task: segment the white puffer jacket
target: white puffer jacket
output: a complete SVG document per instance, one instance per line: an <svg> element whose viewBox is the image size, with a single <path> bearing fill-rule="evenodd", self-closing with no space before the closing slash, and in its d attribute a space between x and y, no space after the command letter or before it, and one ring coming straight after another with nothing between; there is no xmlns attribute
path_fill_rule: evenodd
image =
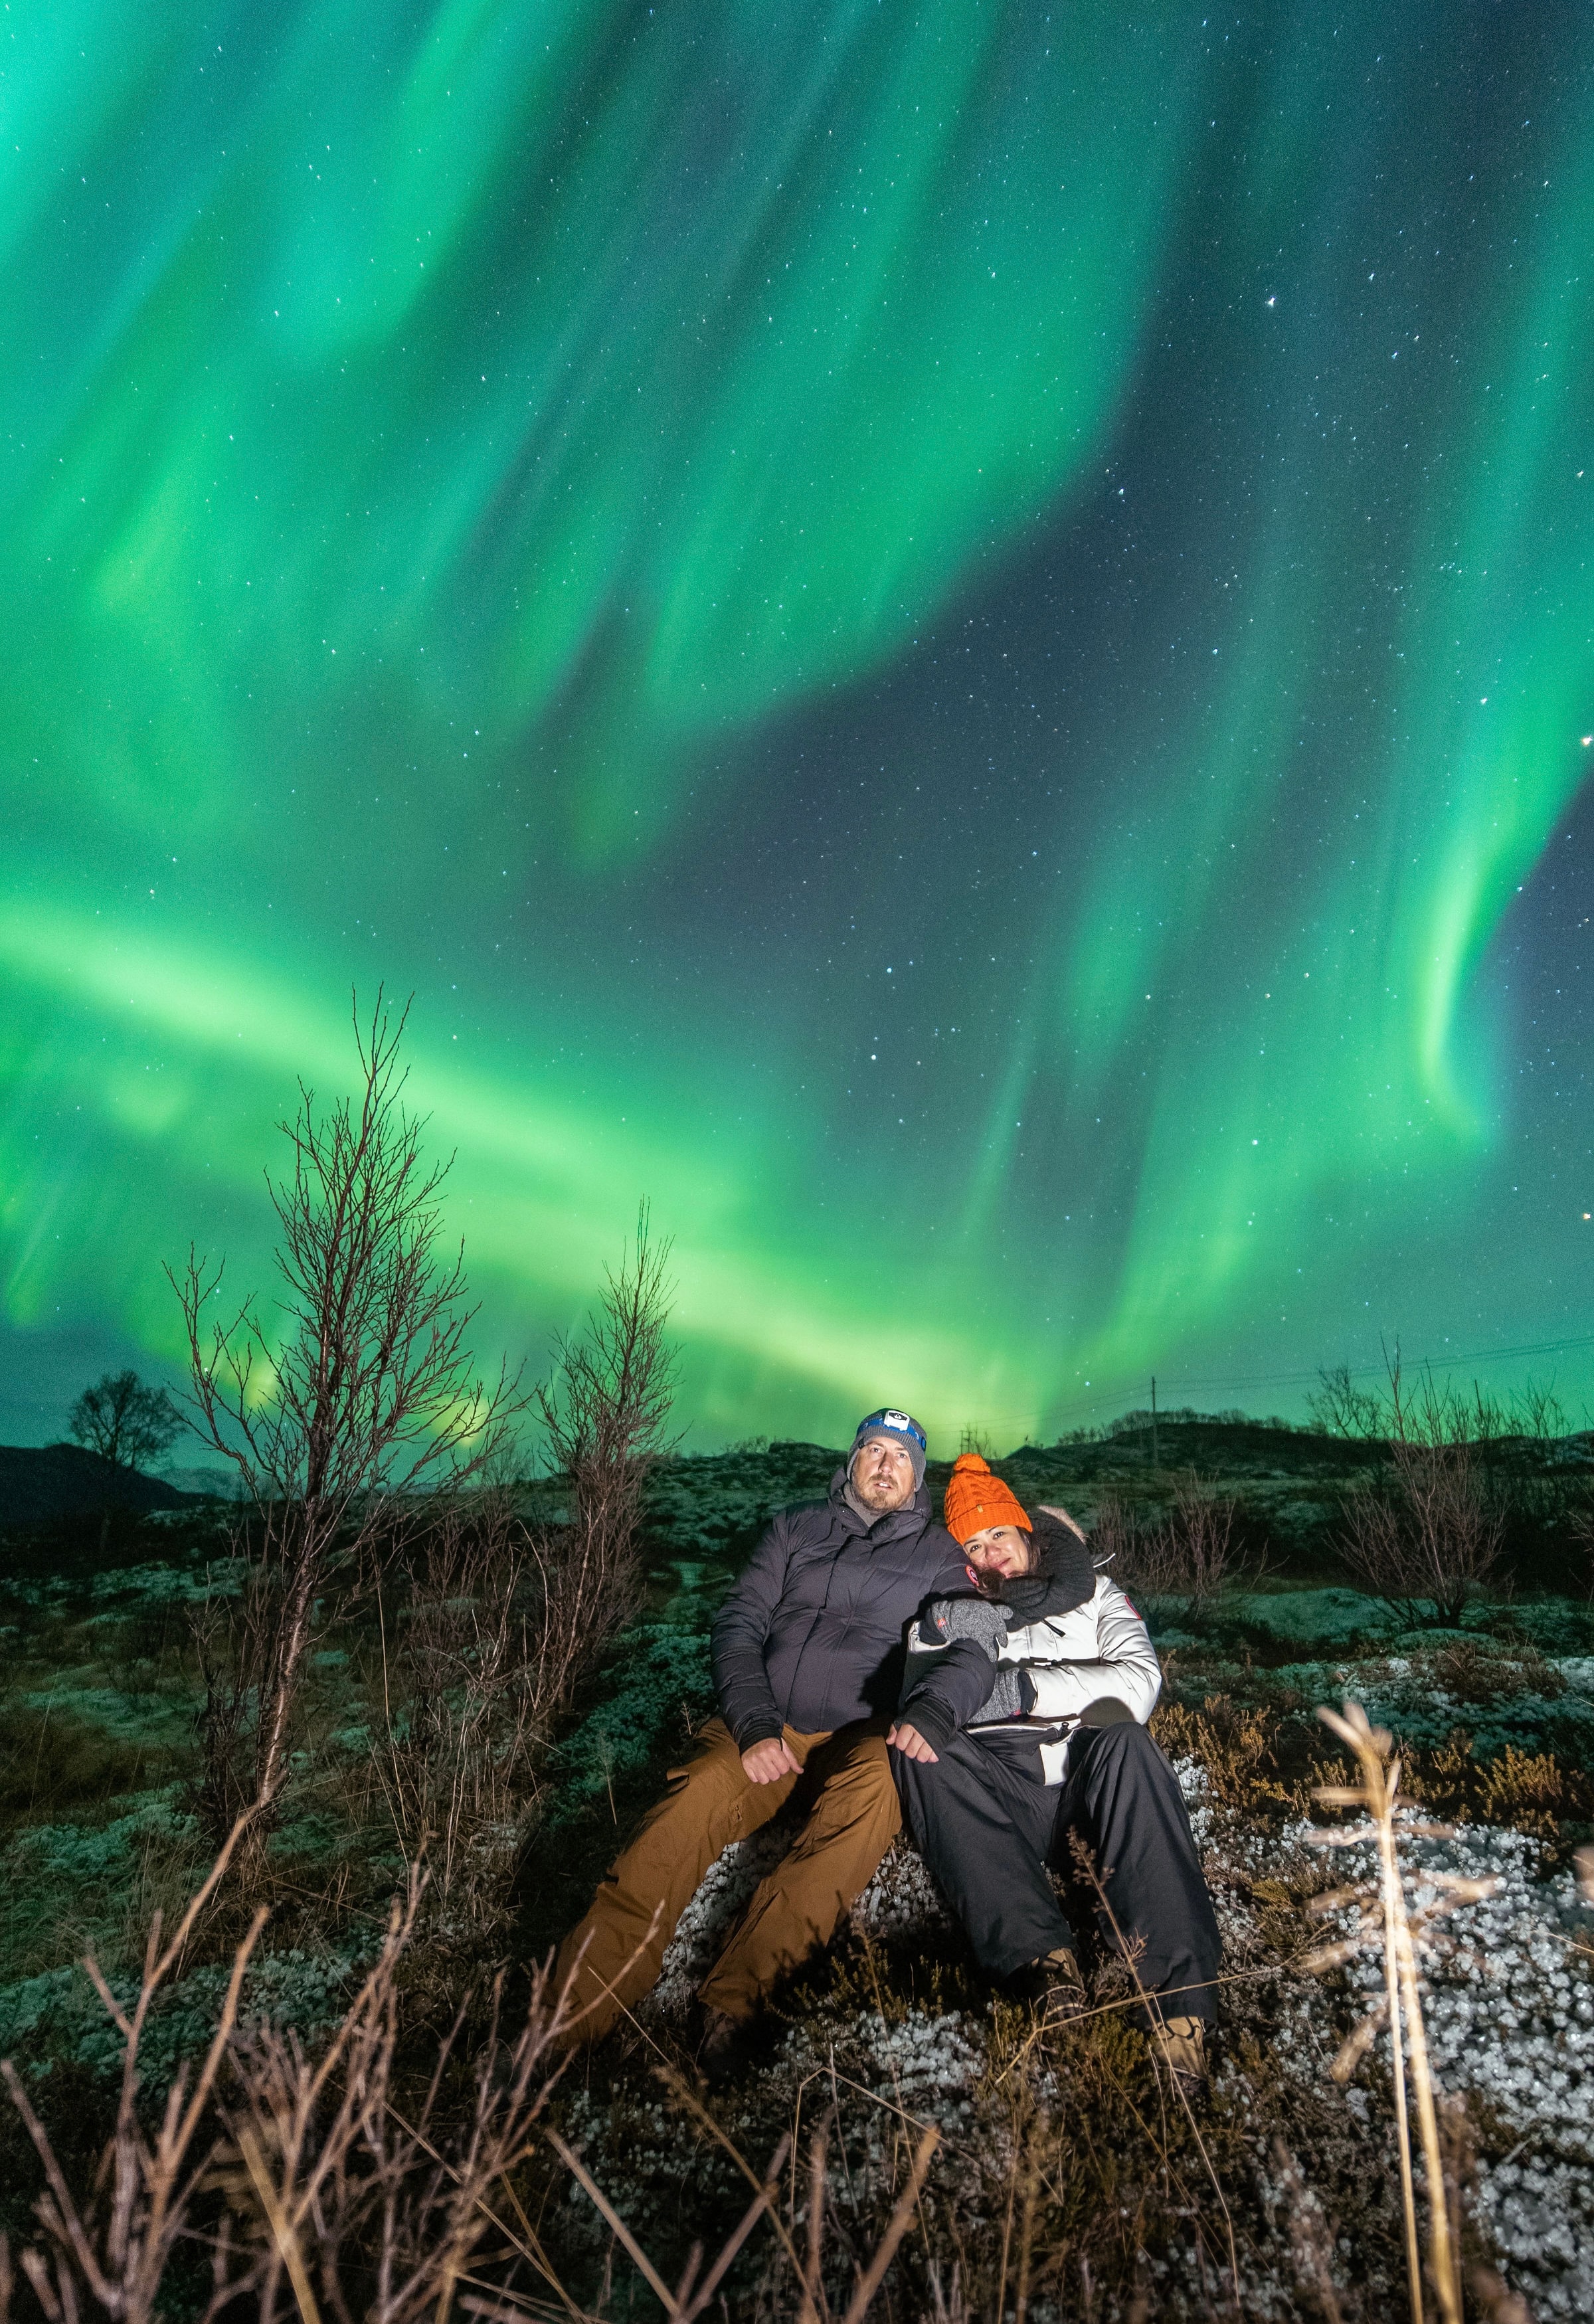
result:
<svg viewBox="0 0 1594 2324"><path fill-rule="evenodd" d="M1145 1624L1119 1585L1100 1572L1091 1597L1070 1609L1009 1630L996 1649L996 1666L1018 1665L1033 1688L1033 1709L1023 1718L982 1719L967 1697L971 1680L978 1705L996 1674L983 1646L972 1661L968 1639L944 1644L916 1620L908 1634L908 1666L926 1674L929 1688L951 1708L961 1693L961 1722L972 1733L1014 1732L1035 1736L1048 1784L1064 1780L1070 1734L1086 1708L1107 1697L1122 1702L1135 1721L1147 1722L1160 1693L1163 1674ZM947 1687L935 1685L935 1661L962 1665L956 1676L946 1667Z"/></svg>
<svg viewBox="0 0 1594 2324"><path fill-rule="evenodd" d="M999 1648L998 1662L1020 1664L1035 1687L1034 1718L1073 1720L1090 1703L1108 1695L1122 1701L1138 1723L1146 1723L1155 1707L1162 1683L1160 1665L1145 1624L1120 1588L1101 1573L1091 1600L1069 1611L1009 1632L1006 1644Z"/></svg>

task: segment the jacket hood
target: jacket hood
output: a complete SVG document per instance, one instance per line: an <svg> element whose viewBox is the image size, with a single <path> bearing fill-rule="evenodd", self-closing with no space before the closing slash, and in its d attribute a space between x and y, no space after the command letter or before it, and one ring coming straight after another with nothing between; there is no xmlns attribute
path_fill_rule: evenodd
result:
<svg viewBox="0 0 1594 2324"><path fill-rule="evenodd" d="M1042 1508L1032 1514L1032 1533L1038 1557L1038 1571L1028 1575L1002 1579L997 1600L1010 1608L1018 1623L1027 1625L1073 1610L1093 1596L1098 1579L1088 1543L1070 1526Z"/></svg>

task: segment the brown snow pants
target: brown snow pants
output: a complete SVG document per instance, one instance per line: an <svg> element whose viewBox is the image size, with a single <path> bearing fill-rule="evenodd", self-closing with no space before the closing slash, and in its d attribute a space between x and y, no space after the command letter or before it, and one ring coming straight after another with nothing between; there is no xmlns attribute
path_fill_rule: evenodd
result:
<svg viewBox="0 0 1594 2324"><path fill-rule="evenodd" d="M745 2020L776 1983L826 1942L901 1826L899 1806L884 1738L889 1720L859 1722L830 1733L804 1734L787 1727L783 1738L804 1771L761 1785L750 1781L729 1729L716 1717L700 1732L696 1757L669 1774L669 1788L606 1875L586 1915L558 1949L555 1988L573 1977L571 1999L584 2013L571 2038L597 2041L656 1981L677 1922L710 1865L725 1848L770 1822L795 1793L812 1803L801 1830L781 1862L761 1882L699 1993L704 2005Z"/></svg>

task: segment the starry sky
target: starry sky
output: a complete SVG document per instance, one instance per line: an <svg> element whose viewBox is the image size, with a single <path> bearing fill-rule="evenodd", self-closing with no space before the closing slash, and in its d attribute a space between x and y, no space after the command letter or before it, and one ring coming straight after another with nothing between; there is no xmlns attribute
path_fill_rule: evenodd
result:
<svg viewBox="0 0 1594 2324"><path fill-rule="evenodd" d="M13 11L0 55L0 527L7 682L0 706L0 1433L47 1440L79 1385L111 1361L171 1377L180 1332L162 1265L198 1241L240 1290L271 1284L265 1169L299 1075L326 1096L349 1082L349 991L412 993L410 1093L454 1167L448 1208L480 1299L479 1352L531 1359L580 1314L646 1197L672 1251L688 1441L838 1434L880 1400L1012 1443L1146 1401L1298 1413L1319 1363L1377 1364L1381 1333L1506 1388L1532 1373L1594 1405L1588 958L1594 835L1594 14L1580 5L1023 6L971 0L644 8L611 0L169 0L159 11L68 0Z"/></svg>

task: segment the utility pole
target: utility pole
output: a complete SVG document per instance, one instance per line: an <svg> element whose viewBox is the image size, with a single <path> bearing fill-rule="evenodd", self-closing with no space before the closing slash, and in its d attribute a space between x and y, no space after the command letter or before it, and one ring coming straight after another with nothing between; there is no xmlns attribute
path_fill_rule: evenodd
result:
<svg viewBox="0 0 1594 2324"><path fill-rule="evenodd" d="M1152 1455L1154 1468L1160 1470L1160 1459L1157 1424L1156 1388L1155 1374L1151 1379Z"/></svg>

